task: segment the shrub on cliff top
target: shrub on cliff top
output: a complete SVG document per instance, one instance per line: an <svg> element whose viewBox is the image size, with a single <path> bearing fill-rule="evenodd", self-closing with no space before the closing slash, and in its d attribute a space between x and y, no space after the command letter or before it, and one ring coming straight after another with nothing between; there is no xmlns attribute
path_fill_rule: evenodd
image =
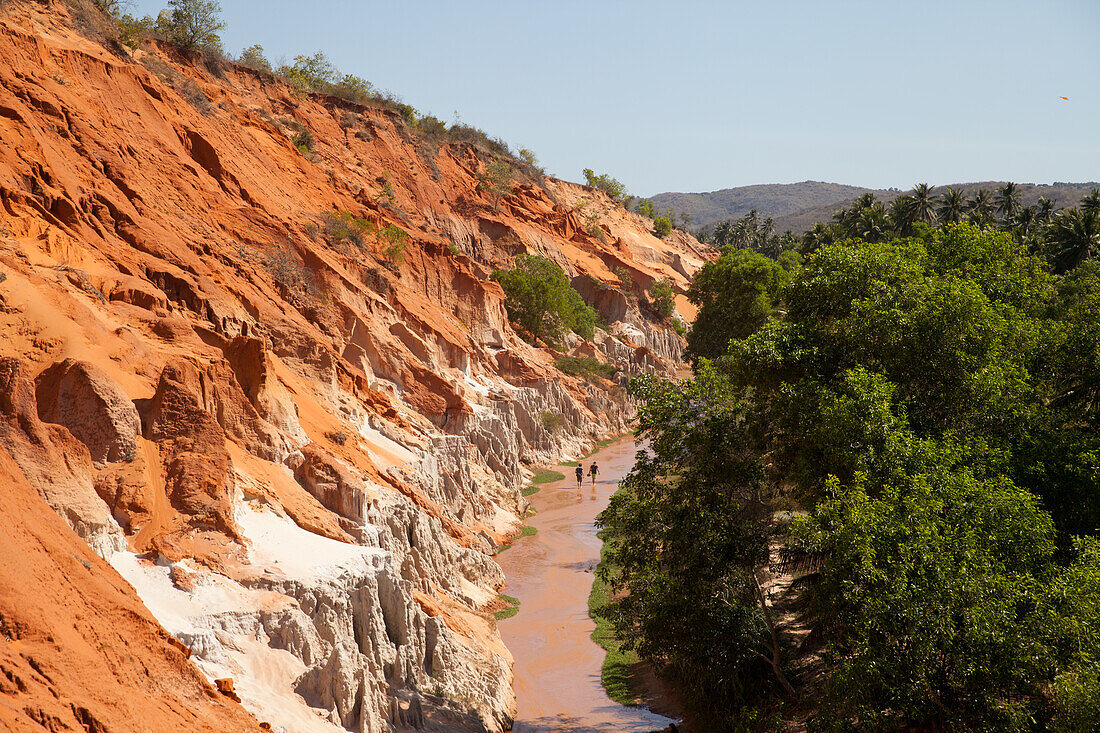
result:
<svg viewBox="0 0 1100 733"><path fill-rule="evenodd" d="M269 73L273 73L273 67L266 57L263 46L258 44L255 44L243 50L237 62L244 66Z"/></svg>
<svg viewBox="0 0 1100 733"><path fill-rule="evenodd" d="M505 305L510 319L519 326L534 344L540 339L556 343L568 329L586 338L592 338L596 321L596 312L584 302L580 295L571 285L560 267L546 258L534 255L521 254L516 257L515 268L507 271L495 270L491 277L500 283L506 294Z"/></svg>
<svg viewBox="0 0 1100 733"><path fill-rule="evenodd" d="M338 71L322 51L311 55L299 55L295 57L293 64L280 66L276 72L290 85L301 91L325 92L336 79Z"/></svg>
<svg viewBox="0 0 1100 733"><path fill-rule="evenodd" d="M168 41L178 46L181 50L190 51L197 49L220 51L223 45L219 34L226 26L221 17L222 8L217 0L169 0L168 4L171 12L158 19L157 28Z"/></svg>
<svg viewBox="0 0 1100 733"><path fill-rule="evenodd" d="M479 187L488 194L493 203L494 211L498 210L501 198L510 195L513 189L512 184L512 170L506 161L497 159L487 165L485 171L477 174Z"/></svg>
<svg viewBox="0 0 1100 733"><path fill-rule="evenodd" d="M619 204L623 204L628 194L625 185L616 179L607 174L595 174L592 169L584 168L583 173L587 185L598 189L605 192L612 200Z"/></svg>

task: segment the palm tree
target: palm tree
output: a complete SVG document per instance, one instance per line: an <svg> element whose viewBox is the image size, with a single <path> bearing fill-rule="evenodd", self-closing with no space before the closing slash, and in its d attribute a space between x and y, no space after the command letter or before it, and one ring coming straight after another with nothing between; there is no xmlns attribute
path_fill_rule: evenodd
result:
<svg viewBox="0 0 1100 733"><path fill-rule="evenodd" d="M959 223L963 221L967 208L967 203L965 195L962 190L955 188L948 188L943 195L939 197L939 205L937 211L939 220L945 223Z"/></svg>
<svg viewBox="0 0 1100 733"><path fill-rule="evenodd" d="M807 254L815 251L820 247L833 244L837 241L838 237L835 225L829 225L819 222L802 236L802 246L803 252Z"/></svg>
<svg viewBox="0 0 1100 733"><path fill-rule="evenodd" d="M733 242L733 222L730 220L725 220L715 225L712 236L714 245L720 249Z"/></svg>
<svg viewBox="0 0 1100 733"><path fill-rule="evenodd" d="M890 228L890 223L885 210L881 203L876 202L871 206L861 209L858 217L854 223L855 235L868 242L880 242L884 240Z"/></svg>
<svg viewBox="0 0 1100 733"><path fill-rule="evenodd" d="M1093 187L1087 195L1082 199L1081 208L1084 211L1100 214L1100 188Z"/></svg>
<svg viewBox="0 0 1100 733"><path fill-rule="evenodd" d="M1054 213L1054 202L1048 198L1040 196L1037 202L1037 216L1040 221L1045 223L1050 221Z"/></svg>
<svg viewBox="0 0 1100 733"><path fill-rule="evenodd" d="M935 188L926 183L919 183L914 186L911 196L911 205L913 220L931 224L935 222L936 218L936 212L933 207L933 199L932 192Z"/></svg>
<svg viewBox="0 0 1100 733"><path fill-rule="evenodd" d="M888 215L894 231L901 236L909 236L912 232L913 224L916 218L917 208L916 198L906 195L896 197L891 203Z"/></svg>
<svg viewBox="0 0 1100 733"><path fill-rule="evenodd" d="M1030 250L1041 224L1038 218L1037 208L1030 206L1024 206L1017 213L1012 225L1015 236Z"/></svg>
<svg viewBox="0 0 1100 733"><path fill-rule="evenodd" d="M873 192L868 192L863 194L855 200L850 208L842 208L834 214L833 219L842 228L846 235L854 237L859 236L858 229L858 222L863 212L876 204Z"/></svg>
<svg viewBox="0 0 1100 733"><path fill-rule="evenodd" d="M854 203L852 208L861 209L871 208L875 203L875 198L873 192L864 192Z"/></svg>
<svg viewBox="0 0 1100 733"><path fill-rule="evenodd" d="M1065 272L1079 266L1082 262L1100 257L1100 215L1092 211L1085 211L1075 207L1062 212L1053 219L1048 228L1046 237L1050 255L1058 272Z"/></svg>
<svg viewBox="0 0 1100 733"><path fill-rule="evenodd" d="M984 228L992 222L993 203L991 193L985 189L978 189L975 193L969 204L969 220L978 226Z"/></svg>
<svg viewBox="0 0 1100 733"><path fill-rule="evenodd" d="M1003 221L1007 223L1012 221L1020 206L1020 193L1016 184L1012 182L1008 182L998 189L995 199L996 210L1000 213Z"/></svg>

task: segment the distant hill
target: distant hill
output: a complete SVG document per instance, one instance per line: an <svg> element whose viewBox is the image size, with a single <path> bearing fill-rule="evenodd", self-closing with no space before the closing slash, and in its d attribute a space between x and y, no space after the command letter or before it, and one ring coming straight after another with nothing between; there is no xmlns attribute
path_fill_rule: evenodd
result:
<svg viewBox="0 0 1100 733"><path fill-rule="evenodd" d="M863 193L872 189L833 183L807 181L793 184L766 184L738 187L703 193L661 193L651 198L660 212L670 208L677 212L684 212L690 215L692 228L705 227L722 220L742 217L754 208L762 215L776 217L791 214L813 207L829 206L837 202L854 199Z"/></svg>
<svg viewBox="0 0 1100 733"><path fill-rule="evenodd" d="M799 183L755 185L727 189L706 193L664 193L651 197L659 210L672 209L677 212L684 211L690 215L693 229L708 226L722 220L739 218L754 208L763 216L771 216L775 222L775 231L801 233L820 221L829 221L837 210L849 205L862 194L870 191L885 204L907 191L896 189L872 189L840 184L807 181ZM1057 182L1053 184L1018 184L1024 205L1035 204L1041 195L1054 201L1056 208L1063 208L1077 204L1090 188L1100 186L1097 182L1075 183ZM949 187L958 187L970 195L980 187L993 191L1004 183L1000 180L936 186L932 193L937 196Z"/></svg>

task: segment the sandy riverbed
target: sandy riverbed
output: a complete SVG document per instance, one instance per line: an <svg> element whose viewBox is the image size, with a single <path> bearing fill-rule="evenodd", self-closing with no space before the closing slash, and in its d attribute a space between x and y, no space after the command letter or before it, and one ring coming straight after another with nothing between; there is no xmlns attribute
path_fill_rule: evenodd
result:
<svg viewBox="0 0 1100 733"><path fill-rule="evenodd" d="M604 732L646 732L665 728L671 720L646 710L622 706L609 699L600 684L600 672L605 653L590 637L594 627L586 607L601 546L593 519L605 508L620 479L634 463L635 443L626 437L582 462L586 475L579 493L572 468L558 467L568 477L562 482L546 484L529 499L538 512L528 523L539 531L536 535L517 539L512 548L497 556L509 582L504 592L521 600L518 615L500 622L501 636L516 659L514 668L518 710L514 733L557 732L571 733ZM602 471L594 486L586 473L595 459Z"/></svg>

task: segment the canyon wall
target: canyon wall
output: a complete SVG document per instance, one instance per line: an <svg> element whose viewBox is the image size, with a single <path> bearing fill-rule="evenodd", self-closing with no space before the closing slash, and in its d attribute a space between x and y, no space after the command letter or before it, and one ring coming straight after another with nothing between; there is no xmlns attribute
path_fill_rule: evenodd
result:
<svg viewBox="0 0 1100 733"><path fill-rule="evenodd" d="M110 699L111 680L60 666L47 673L16 651L34 639L51 639L55 656L75 640L51 635L49 624L82 616L94 601L112 636L80 641L80 661L91 666L97 654L119 676L121 647L152 679L125 678L136 694L170 702L150 706L144 730L272 728L285 731L506 730L514 713L510 661L491 615L505 579L491 555L527 512L521 490L533 466L586 453L600 437L627 429L634 413L623 384L632 373L675 370L683 343L671 326L638 306L650 281L667 276L680 291L710 253L680 231L663 241L600 192L545 176L514 161L512 193L495 201L480 182L494 151L420 132L392 109L296 92L270 75L224 62L184 58L171 48L127 49L96 33L62 1L9 2L0 19L0 457L0 479L22 498L3 508L18 526L51 539L5 548L5 565L48 576L56 597L40 621L12 594L0 599L0 718L16 729L129 730L121 723L90 727L79 720L125 721L127 701ZM502 290L489 276L524 252L556 261L605 322L590 342L571 336L555 350L526 344L508 321ZM615 379L575 379L554 367L558 354L588 356L617 366ZM403 253L386 252L385 227L407 234ZM347 235L336 226L345 212L373 226ZM316 141L308 151L293 144L303 129ZM193 717L185 726L166 709L175 706ZM89 549L71 549L74 533ZM38 503L58 516L43 520Z"/></svg>

